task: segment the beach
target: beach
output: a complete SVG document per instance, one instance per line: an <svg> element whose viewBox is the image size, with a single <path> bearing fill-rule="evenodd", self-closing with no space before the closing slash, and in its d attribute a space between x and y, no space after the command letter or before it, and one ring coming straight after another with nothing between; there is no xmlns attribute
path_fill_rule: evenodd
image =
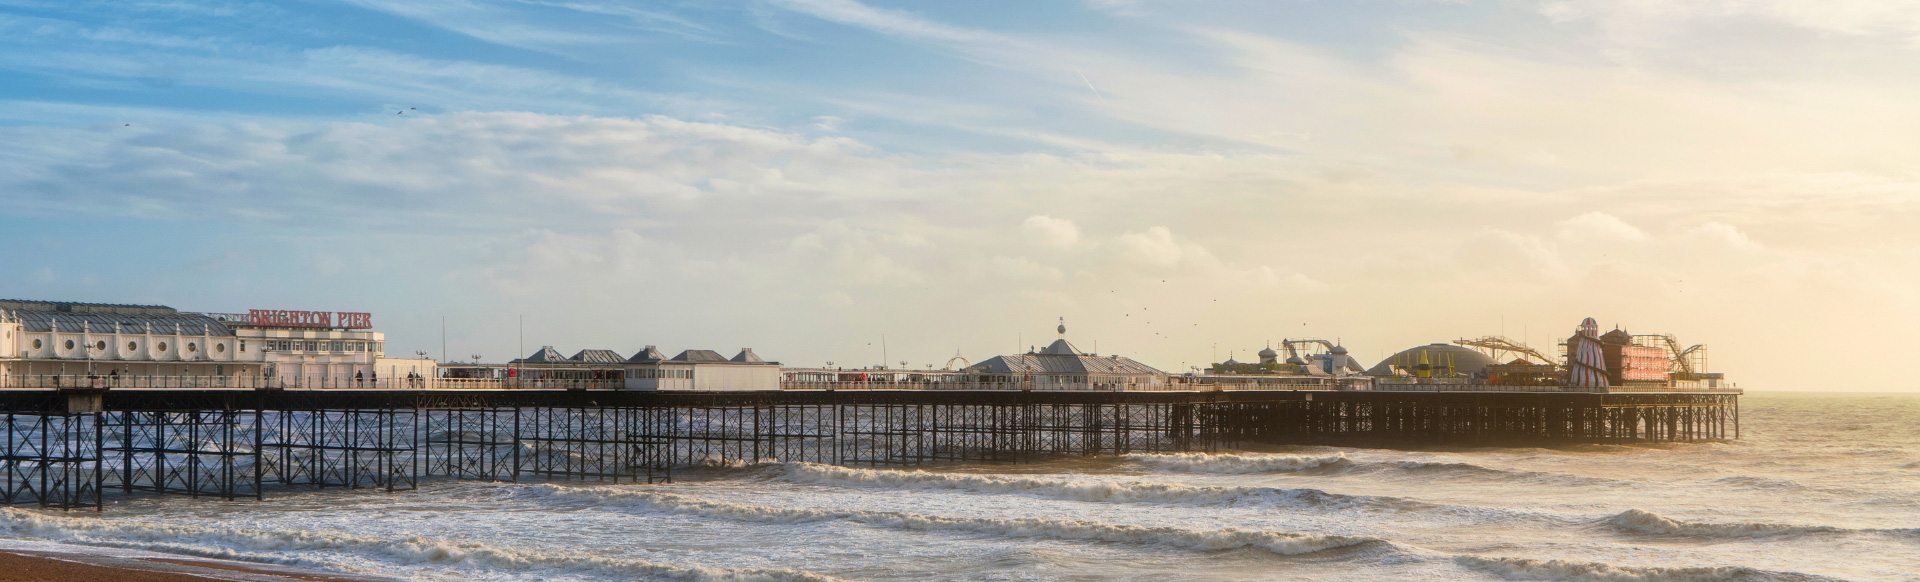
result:
<svg viewBox="0 0 1920 582"><path fill-rule="evenodd" d="M24 554L12 572L46 572L50 579L101 579L80 567L135 568L144 579L328 579L328 575L470 582L486 580L1385 580L1911 580L1920 560L1920 395L1757 393L1742 398L1744 438L1735 441L1628 445L1395 449L1319 446L1278 446L1204 453L1050 458L1036 463L844 468L810 463L722 463L681 469L672 484L428 480L411 492L297 488L273 491L264 501L226 501L145 495L115 497L101 512L0 508L0 548ZM158 561L168 557L305 568L304 573L219 571L219 566ZM49 552L129 552L121 560L44 560Z"/></svg>
<svg viewBox="0 0 1920 582"><path fill-rule="evenodd" d="M199 582L213 580L259 582L370 582L378 579L368 577L242 562L189 558L159 554L100 551L96 549L73 547L77 551L0 549L0 582L92 582L106 580L137 582Z"/></svg>

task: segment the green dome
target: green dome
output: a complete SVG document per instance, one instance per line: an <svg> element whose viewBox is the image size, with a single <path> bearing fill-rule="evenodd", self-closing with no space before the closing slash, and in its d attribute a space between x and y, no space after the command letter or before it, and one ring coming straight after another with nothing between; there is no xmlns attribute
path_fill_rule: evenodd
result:
<svg viewBox="0 0 1920 582"><path fill-rule="evenodd" d="M1442 343L1434 343L1404 350L1387 357L1366 372L1367 375L1384 376L1393 374L1389 367L1396 365L1404 369L1411 370L1421 362L1423 357L1429 366L1445 367L1450 360L1455 372L1461 374L1473 374L1481 372L1485 367L1496 363L1492 358L1476 350L1462 346Z"/></svg>

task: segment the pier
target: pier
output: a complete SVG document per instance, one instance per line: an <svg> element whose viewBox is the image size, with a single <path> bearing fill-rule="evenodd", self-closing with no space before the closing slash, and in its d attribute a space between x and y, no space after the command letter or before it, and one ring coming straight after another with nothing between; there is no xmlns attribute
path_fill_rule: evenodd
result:
<svg viewBox="0 0 1920 582"><path fill-rule="evenodd" d="M1739 438L1738 391L1549 392L1452 385L1429 390L1230 390L1074 391L1004 390L790 390L718 392L587 390L339 389L84 388L0 389L0 411L9 426L0 455L0 504L99 509L110 496L146 493L222 499L262 498L276 487L412 490L426 479L509 481L581 480L641 484L671 481L675 468L704 463L782 461L857 466L903 467L958 462L1019 463L1052 457L1213 451L1256 444L1313 444L1359 446L1516 445L1679 442Z"/></svg>

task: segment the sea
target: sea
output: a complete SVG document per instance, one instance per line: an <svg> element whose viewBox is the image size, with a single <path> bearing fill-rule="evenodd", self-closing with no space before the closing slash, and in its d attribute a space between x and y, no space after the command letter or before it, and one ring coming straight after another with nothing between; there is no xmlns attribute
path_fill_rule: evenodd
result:
<svg viewBox="0 0 1920 582"><path fill-rule="evenodd" d="M277 490L264 502L127 496L98 512L0 508L0 537L21 543L151 552L272 563L410 580L1590 580L1920 580L1920 395L1752 392L1742 398L1742 438L1734 441L1630 446L1394 449L1294 446L1186 454L1061 459L1025 464L975 464L893 470L776 462L716 464L681 469L672 484L520 483L429 481L413 492Z"/></svg>

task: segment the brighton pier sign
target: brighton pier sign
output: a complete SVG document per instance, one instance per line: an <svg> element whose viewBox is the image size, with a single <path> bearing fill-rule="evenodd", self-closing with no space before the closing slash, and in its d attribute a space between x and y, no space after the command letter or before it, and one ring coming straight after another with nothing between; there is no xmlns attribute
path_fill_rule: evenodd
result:
<svg viewBox="0 0 1920 582"><path fill-rule="evenodd" d="M249 310L249 321L251 325L259 327L329 328L352 329L372 329L370 313L272 310Z"/></svg>

